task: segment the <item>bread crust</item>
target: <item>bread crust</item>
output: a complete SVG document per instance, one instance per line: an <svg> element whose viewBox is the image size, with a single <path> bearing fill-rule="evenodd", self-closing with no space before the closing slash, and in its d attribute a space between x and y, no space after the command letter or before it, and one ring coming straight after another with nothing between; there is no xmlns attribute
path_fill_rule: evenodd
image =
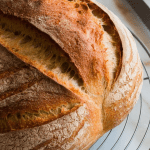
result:
<svg viewBox="0 0 150 150"><path fill-rule="evenodd" d="M21 90L21 88L24 83L20 82L23 80L26 83L33 81L31 80L37 81L32 85L26 88L21 91L16 93L16 91L10 96L6 97L0 101L0 145L2 150L12 148L16 149L18 146L20 150L24 147L27 149L37 149L46 147L53 148L56 146L58 148L67 149L64 147L76 147L77 142L79 144L79 148L84 148L86 145L86 141L83 143L80 142L80 138L84 138L84 136L88 136L85 138L89 143L95 140L95 138L102 129L100 110L95 103L90 100L86 103L84 102L88 99L83 99L77 96L55 82L43 75L36 69L28 66L25 68L20 68L20 70L16 72L11 73L6 77L0 78L0 83L4 83L0 85L0 95L9 89L14 89L19 86ZM0 46L0 62L4 57L5 63L3 60L1 63L3 66L4 70L0 69L0 75L11 67L21 67L26 65L11 54L4 48ZM58 107L61 110L58 113ZM49 111L51 112L49 115Z"/></svg>
<svg viewBox="0 0 150 150"><path fill-rule="evenodd" d="M81 104L74 110L69 112L62 117L38 127L17 131L14 132L14 140L10 145L16 148L15 141L19 142L21 148L30 140L27 140L34 137L29 133L31 132L37 136L41 144L36 143L36 138L34 138L32 144L27 144L26 145L27 149L53 149L51 148L60 149L87 149L100 137L109 130L120 124L130 112L137 101L141 90L143 77L142 67L134 40L131 34L118 18L104 6L98 3L87 0L83 2L81 1L72 2L65 0L61 1L57 0L50 1L46 0L18 1L13 0L9 1L1 0L0 10L5 14L13 15L22 19L26 20L45 33L53 39L69 57L77 69L79 74L83 80L85 88L89 91L85 93L71 85L70 86L56 76L49 73L40 66L40 67L34 62L27 57L23 57L19 53L15 53L12 49L4 40L0 39L1 44L23 61L32 65L50 78L56 81L57 83L62 85L73 94L77 102ZM118 41L116 51L118 51L119 57L117 65L117 70L114 77L110 79L110 70L107 64L106 56L107 54L105 45L102 43L104 34L104 30L98 17L93 14L93 10L94 10L107 16L107 20L112 22L111 26L113 26L117 32L120 38ZM56 125L63 126L66 124L71 124L63 128L68 130L71 133L63 139L65 132L59 126L57 130L61 133L56 134L55 129L51 131L49 130L46 141L40 134L41 134ZM8 144L3 141L12 140L13 133L9 132L0 136L0 145L6 150ZM24 135L27 134L25 142L21 142L20 135ZM70 127L77 118L77 124L74 129ZM80 117L80 110L85 110ZM84 139L81 144L80 139L84 137ZM40 133L36 132L42 128ZM120 41L122 46L118 46ZM73 113L75 117L71 117ZM70 117L73 121L69 121Z"/></svg>
<svg viewBox="0 0 150 150"><path fill-rule="evenodd" d="M101 4L97 4L110 16L111 19L114 23L120 36L122 42L123 50L122 66L121 71L118 78L110 92L104 102L103 107L105 111L105 119L104 124L108 124L106 126L106 130L110 130L112 127L117 125L124 120L128 113L130 112L137 101L142 87L143 80L143 76L142 65L140 61L139 55L137 51L136 45L132 35L131 34L128 30L114 14ZM114 115L114 114L118 114L119 115Z"/></svg>
<svg viewBox="0 0 150 150"><path fill-rule="evenodd" d="M26 20L35 26L39 29L47 34L66 52L70 58L70 60L74 65L77 68L79 76L82 78L86 92L94 98L97 104L100 104L103 98L104 93L111 88L112 83L111 83L109 75L109 69L106 64L108 60L105 60L106 52L106 48L103 46L102 41L104 31L97 18L93 17L92 10L88 8L88 3L79 1L79 8L76 9L75 2L62 1L63 2L57 1L53 1L49 2L45 0L45 1L33 1L27 2L23 1L21 2L17 2L18 7L20 4L20 7L16 9L16 5L10 1L1 3L1 10L5 13L19 17ZM79 90L71 85L67 85L68 82L63 82L54 74L42 66L31 59L27 57L23 56L18 53L13 51L7 45L7 48L18 57L27 63L32 65L37 68L46 75L53 79L78 95L83 93ZM9 10L5 7L3 7L3 3L8 5L10 9ZM1 43L5 43L5 41L1 41ZM37 9L33 8L37 6ZM19 9L23 7L25 9Z"/></svg>

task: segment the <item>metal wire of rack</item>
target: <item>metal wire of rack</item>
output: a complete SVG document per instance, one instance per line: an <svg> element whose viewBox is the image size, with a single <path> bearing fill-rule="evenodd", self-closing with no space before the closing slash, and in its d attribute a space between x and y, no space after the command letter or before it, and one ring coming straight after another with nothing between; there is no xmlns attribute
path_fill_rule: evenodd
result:
<svg viewBox="0 0 150 150"><path fill-rule="evenodd" d="M138 120L133 133L127 144L124 149L125 150L127 150L133 139L138 127L140 119L141 119L142 107L142 94L140 94L140 112L138 118ZM110 150L114 150L115 146L117 145L121 138L124 132L128 122L128 117L129 119L130 114L129 114L126 119L125 122L124 126L118 138ZM137 36L130 30L130 31L135 38L141 45L149 57L150 59L150 53L147 48ZM97 149L96 147L96 150L103 150L101 149L103 145L107 142L107 140L110 136L112 132L112 130L110 130L105 138L106 139L103 139ZM142 139L136 149L136 150L140 150L139 149L141 146L145 138L147 133L150 128L150 119L149 122L147 125L146 131L145 132L142 138ZM146 68L146 67L142 61L143 68L145 71L146 75L147 76L142 79L150 83L150 77ZM92 150L94 149L89 149Z"/></svg>

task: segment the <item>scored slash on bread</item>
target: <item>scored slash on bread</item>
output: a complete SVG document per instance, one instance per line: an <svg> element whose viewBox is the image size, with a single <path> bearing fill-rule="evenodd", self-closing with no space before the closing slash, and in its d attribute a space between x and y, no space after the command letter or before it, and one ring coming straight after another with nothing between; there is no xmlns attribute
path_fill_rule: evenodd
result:
<svg viewBox="0 0 150 150"><path fill-rule="evenodd" d="M18 141L20 149L25 145L25 149L87 149L102 135L122 122L134 106L138 98L141 89L142 81L142 68L133 37L116 16L101 4L87 0L76 0L72 1L62 0L26 0L0 0L0 43L16 56L26 63L24 63L19 60L4 50L0 51L5 55L0 60L2 63L9 62L6 58L10 56L10 62L7 69L0 70L0 83L2 81L0 95L0 132L5 134L0 137L0 145L6 150L10 144L10 147L18 148L14 143ZM14 141L9 144L2 141L2 138L12 141L12 136L14 132ZM58 124L58 135L53 128L54 124ZM44 137L40 135L47 130L49 133ZM24 135L25 139L23 143L20 135ZM81 144L79 138L84 138ZM32 135L36 134L38 140ZM31 65L37 69L30 67L27 64ZM70 122L68 118L75 120ZM65 134L66 129L69 133ZM76 119L76 125L73 125Z"/></svg>
<svg viewBox="0 0 150 150"><path fill-rule="evenodd" d="M55 143L57 138L62 138L56 141L63 145L63 142L66 140L72 141L74 136L79 136L78 133L82 132L83 136L87 134L91 135L90 134L91 130L87 129L89 125L88 119L91 115L93 116L90 120L94 122L98 125L100 125L97 116L99 116L99 110L97 106L93 103L89 102L86 105L92 106L91 110L92 112L87 112L84 101L60 85L56 83L47 77L41 74L39 71L32 67L26 66L26 64L22 62L2 47L0 47L0 51L1 55L0 58L1 64L0 74L10 69L14 66L20 68L16 71L10 74L6 77L0 78L0 98L3 93L7 93L11 90L15 90L10 97L5 96L3 100L0 100L0 132L4 134L0 134L0 146L5 149L8 149L9 145L13 147L12 142L17 146L14 142L18 141L18 145L21 149L25 144L27 149L32 149L35 145L35 149L38 148L44 147L44 144L50 145ZM26 84L35 83L23 89L21 88ZM23 139L20 137L24 137L24 143L17 139ZM9 139L12 141L10 144L6 143ZM20 129L30 128L31 129L21 130ZM17 88L21 91L15 91ZM11 130L16 132L8 132ZM5 59L5 61L1 61L1 60ZM92 111L93 109L98 111ZM20 131L14 131L19 129ZM87 140L90 142L91 139ZM82 144L85 146L85 143ZM38 137L38 139L34 137ZM53 140L51 139L53 136ZM28 144L30 140L30 144Z"/></svg>
<svg viewBox="0 0 150 150"><path fill-rule="evenodd" d="M19 10L14 9L15 17L22 13L22 18L28 21L38 27L42 31L50 35L59 45L61 47L59 52L56 46L56 51L52 43L49 38L45 35L42 36L39 31L35 30L25 22L21 24L18 19L11 16L4 16L4 23L2 23L2 26L6 25L4 33L9 34L14 34L8 36L14 36L14 40L12 42L11 38L2 38L0 43L10 43L7 47L10 51L27 63L32 65L37 68L46 75L50 77L70 90L79 93L85 92L96 97L103 96L106 90L104 89L110 89L112 82L116 76L115 72L119 72L120 68L121 60L121 43L117 32L112 22L107 15L93 4L88 6L92 8L86 10L87 4L81 2L81 6L77 7L75 2L73 2L68 5L67 2L61 2L60 6L51 7L60 1L55 1L43 6L42 1L39 10L40 15L38 16L36 11L32 7L30 2L27 6L25 2L22 3L24 9ZM64 75L61 69L61 65L67 68L71 67L70 73L75 75L76 80L70 80L69 73ZM59 57L60 51L62 51L70 58L62 57L67 60L60 62L61 56ZM99 21L101 21L103 21L103 25L104 29L108 31L108 34L102 30L102 26L99 25ZM66 6L64 8L70 11L70 13L65 12L60 8L64 5ZM13 33L5 32L10 25ZM96 18L99 17L97 11L101 11L100 20ZM61 14L63 11L64 15L57 16L56 13ZM53 54L51 56L47 56L48 52ZM38 48L34 46L35 44L40 46ZM8 13L11 15L11 8ZM14 35L15 32L21 35ZM15 22L12 26L10 22ZM26 14L26 9L28 9L28 13ZM47 8L49 11L44 12ZM75 12L77 15L72 16ZM17 31L18 29L23 30L21 31ZM39 33L38 38L36 33ZM53 60L50 61L49 57ZM96 16L93 18L93 14ZM19 33L24 31L25 33ZM72 69L75 72L71 72ZM93 11L92 15L91 11ZM106 47L103 45L107 45ZM106 60L104 59L106 56ZM48 27L47 29L46 24ZM41 42L42 44L40 47Z"/></svg>
<svg viewBox="0 0 150 150"><path fill-rule="evenodd" d="M66 89L55 83L40 73L35 69L29 66L21 67L26 65L25 64L10 54L3 48L3 50L1 47L0 51L6 61L1 63L3 66L4 70L0 72L0 76L4 72L9 71L14 65L18 66L18 70L14 72L9 72L9 75L4 77L0 79L0 102L1 100L0 108L1 106L0 113L0 132L2 133L7 132L11 130L15 130L29 127L33 127L41 124L47 122L54 120L59 117L67 114L81 106L82 104L77 97L67 91ZM7 64L7 70L5 67ZM9 57L9 59L5 58ZM10 66L10 69L8 67Z"/></svg>

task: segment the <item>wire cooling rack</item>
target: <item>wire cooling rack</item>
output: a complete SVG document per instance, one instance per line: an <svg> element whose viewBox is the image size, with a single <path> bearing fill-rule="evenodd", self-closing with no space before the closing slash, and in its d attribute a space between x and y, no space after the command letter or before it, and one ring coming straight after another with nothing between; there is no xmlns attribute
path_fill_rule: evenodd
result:
<svg viewBox="0 0 150 150"><path fill-rule="evenodd" d="M134 150L150 150L150 134L149 137L149 147L141 147L147 135L150 128L150 119L148 116L147 121L148 122L143 122L142 117L142 113L144 113L143 102L143 96L141 92L141 94L138 102L133 110L135 112L129 114L123 123L117 127L113 129L108 132L95 143L90 149L91 150ZM146 47L134 33L130 31L136 40L141 46L149 59L150 57L150 52ZM144 72L145 75L143 79L144 80L143 87L145 83L146 84L150 87L150 77L146 67L142 61ZM140 123L144 124L144 128L141 127ZM134 118L133 120L134 116L136 119L137 120L133 122ZM137 137L139 138L140 136L140 140L138 140L137 141ZM130 125L134 123L134 127ZM149 92L149 98L150 96L150 90ZM141 131L138 131L138 129L139 129ZM138 128L143 128L141 129Z"/></svg>

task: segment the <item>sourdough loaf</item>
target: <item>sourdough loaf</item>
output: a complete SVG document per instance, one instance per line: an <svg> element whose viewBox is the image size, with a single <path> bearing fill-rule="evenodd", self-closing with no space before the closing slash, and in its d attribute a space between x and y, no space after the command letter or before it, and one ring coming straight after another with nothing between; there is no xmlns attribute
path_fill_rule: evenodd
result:
<svg viewBox="0 0 150 150"><path fill-rule="evenodd" d="M0 134L0 145L2 149L87 149L100 137L109 130L120 124L132 109L136 102L140 93L142 84L142 67L134 40L131 34L115 15L102 5L88 0L29 0L0 0L0 44L4 47L0 47Z"/></svg>

